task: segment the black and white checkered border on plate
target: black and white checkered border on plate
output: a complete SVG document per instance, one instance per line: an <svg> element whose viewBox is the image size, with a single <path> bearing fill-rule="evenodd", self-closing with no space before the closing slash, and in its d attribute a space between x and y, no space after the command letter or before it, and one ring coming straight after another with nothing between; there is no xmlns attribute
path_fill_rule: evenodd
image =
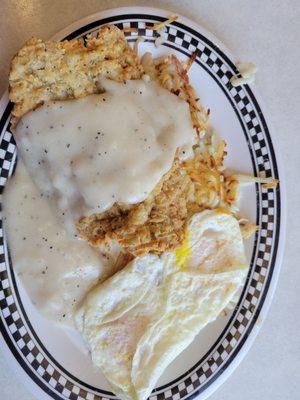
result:
<svg viewBox="0 0 300 400"><path fill-rule="evenodd" d="M151 396L151 400L177 400L198 395L226 369L244 343L257 319L268 290L275 262L278 241L280 218L280 189L266 189L257 186L257 224L261 227L256 236L249 274L239 301L228 324L216 342L203 358L192 368L172 382L154 390ZM0 328L5 341L19 363L34 381L50 396L56 399L85 400L115 399L114 394L89 386L70 374L52 358L39 339L26 315L16 284L0 219L0 305L1 313ZM168 37L164 45L175 49L188 56L197 50L196 63L207 71L227 96L241 124L253 163L253 173L278 178L276 159L266 123L251 89L246 85L235 88L230 85L230 78L237 72L234 65L220 49L199 33L180 23L174 22L167 30ZM126 33L127 39L131 41L138 36L143 36L149 41L154 41L157 33L145 28L163 20L161 16L135 14L99 20L82 27L69 35L68 39L94 32L100 25L114 23L121 28L137 28L138 32ZM15 164L15 144L9 129L11 103L7 108L1 119L0 156L0 192L2 193L5 183Z"/></svg>

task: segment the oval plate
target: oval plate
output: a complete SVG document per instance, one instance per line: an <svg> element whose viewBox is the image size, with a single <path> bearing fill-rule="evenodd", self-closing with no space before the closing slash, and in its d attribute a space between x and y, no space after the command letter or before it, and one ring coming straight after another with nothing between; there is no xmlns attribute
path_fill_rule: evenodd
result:
<svg viewBox="0 0 300 400"><path fill-rule="evenodd" d="M93 15L77 22L55 35L54 39L70 39L83 36L96 30L104 24L115 24L120 28L133 27L138 29L138 33L125 33L128 42L134 42L139 35L147 39L139 45L140 52L150 51L156 56L174 53L179 59L186 60L198 48L198 54L190 71L190 80L198 93L203 105L211 109L211 124L228 144L226 164L229 169L255 175L279 178L278 163L266 118L253 85L246 85L234 88L230 84L230 78L237 73L234 58L222 44L209 33L188 19L181 17L169 26L165 43L158 48L154 47L155 33L144 26L160 22L171 16L168 11L150 8L118 8ZM253 185L243 189L241 201L241 214L255 222L260 228L253 239L248 241L246 249L250 267L246 282L236 306L232 312L206 327L189 347L168 367L151 396L152 400L194 398L204 399L224 381L245 354L253 340L270 303L278 277L284 238L283 181L275 190ZM115 399L104 377L92 364L79 334L55 326L40 316L30 302L22 285L15 273L10 258L1 219L0 234L0 306L1 312L0 327L1 331L0 340L1 347L22 379L39 399ZM12 106L6 93L1 101L0 148L0 187L2 193L8 177L12 174L16 161L16 147L10 131L10 115Z"/></svg>

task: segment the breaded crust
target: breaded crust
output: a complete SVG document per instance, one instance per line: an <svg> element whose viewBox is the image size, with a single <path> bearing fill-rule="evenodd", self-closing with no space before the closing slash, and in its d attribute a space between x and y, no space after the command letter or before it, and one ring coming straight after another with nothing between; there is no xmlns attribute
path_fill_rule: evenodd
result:
<svg viewBox="0 0 300 400"><path fill-rule="evenodd" d="M110 239L116 240L126 251L134 256L138 256L148 253L160 254L165 251L170 250L176 247L183 241L188 220L189 215L188 208L189 200L193 189L191 181L186 173L184 169L180 168L177 161L175 161L172 168L161 180L147 199L139 204L124 207L116 205L106 213L96 214L86 217L81 218L77 225L79 235L93 245L97 246L104 241Z"/></svg>
<svg viewBox="0 0 300 400"><path fill-rule="evenodd" d="M101 27L96 35L89 35L86 40L76 39L69 41L44 41L34 38L27 41L13 59L9 76L9 99L14 103L13 114L15 122L26 113L44 102L51 100L61 100L73 98L79 98L102 90L98 80L101 76L118 81L140 78L142 69L139 64L137 54L133 51L125 40L123 32L113 25Z"/></svg>

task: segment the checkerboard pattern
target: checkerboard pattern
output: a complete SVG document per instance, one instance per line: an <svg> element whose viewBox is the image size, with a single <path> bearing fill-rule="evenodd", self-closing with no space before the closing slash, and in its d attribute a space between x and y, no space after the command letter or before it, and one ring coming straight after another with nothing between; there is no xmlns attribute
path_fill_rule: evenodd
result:
<svg viewBox="0 0 300 400"><path fill-rule="evenodd" d="M194 396L201 391L201 388L224 369L233 352L247 333L250 324L260 305L260 301L265 289L265 283L269 275L272 247L276 230L275 217L277 204L274 190L270 189L257 188L259 194L261 211L260 232L257 238L257 253L249 274L243 297L235 310L230 324L225 334L213 347L209 355L204 359L189 373L168 387L155 389L150 400L177 400ZM83 386L65 373L61 372L55 363L50 360L36 340L25 322L25 318L21 313L10 276L10 263L8 259L1 218L0 225L0 313L4 328L9 335L12 344L18 351L20 356L30 368L31 373L40 379L48 393L52 393L62 399L79 400L105 400L116 398L111 394L104 393L97 389L93 391ZM187 33L188 29L181 28L175 23L167 28L167 34L166 45L171 44L180 51L191 54L197 50L197 62L209 69L212 74L216 77L219 84L225 88L242 120L246 131L249 148L253 155L258 172L268 177L274 175L272 164L272 156L269 151L268 142L259 117L260 111L255 108L244 86L234 88L230 83L230 78L236 73L223 59L218 50L211 47L205 39L193 34ZM6 119L0 139L0 195L5 185L6 181L15 163L15 144L8 128L9 118ZM154 24L155 15L150 23L141 16L141 20L120 21L115 24L120 28L137 28L138 32L130 32L124 33L129 41L141 35L151 42L155 40L158 33L146 28Z"/></svg>
<svg viewBox="0 0 300 400"><path fill-rule="evenodd" d="M0 140L1 142L0 153L0 172L1 170L0 179L0 194L1 194L5 186L6 181L9 175L9 172L11 168L11 164L15 156L15 152L16 148L15 143L10 132L6 130L4 130L1 136L2 136Z"/></svg>

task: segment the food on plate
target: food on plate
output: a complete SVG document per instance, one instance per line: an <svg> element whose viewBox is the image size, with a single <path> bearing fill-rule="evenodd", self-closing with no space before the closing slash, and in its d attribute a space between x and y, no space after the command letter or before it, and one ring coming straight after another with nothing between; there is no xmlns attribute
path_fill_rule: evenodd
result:
<svg viewBox="0 0 300 400"><path fill-rule="evenodd" d="M245 279L247 264L242 241L257 229L252 223L239 217L239 184L251 180L271 187L276 181L228 174L224 165L227 145L208 124L210 112L202 107L199 99L189 80L188 73L196 53L184 65L173 54L154 59L149 52L138 58L137 44L131 48L120 29L114 26L106 26L83 39L59 42L30 39L13 58L9 80L10 100L14 103L12 126L20 157L15 174L9 182L4 195L4 218L13 264L32 301L44 315L59 323L75 325L83 336L96 366L100 367L116 394L125 399L143 400L148 397L162 372L178 354L186 348L205 325L216 318L234 300ZM164 23L154 27L164 40Z"/></svg>
<svg viewBox="0 0 300 400"><path fill-rule="evenodd" d="M181 163L176 159L171 169L162 179L145 201L129 207L120 205L116 205L107 212L81 218L78 224L79 234L93 245L97 245L110 238L117 241L126 251L135 256L150 253L160 254L167 250L173 249L183 242L186 228L189 219L194 213L207 208L223 207L229 209L234 208L237 200L238 190L237 181L223 175L224 142L219 139L217 135L208 134L196 148L194 157Z"/></svg>
<svg viewBox="0 0 300 400"><path fill-rule="evenodd" d="M14 103L13 114L15 124L24 114L45 102L52 100L63 100L71 98L79 98L90 94L99 92L99 75L118 81L140 78L141 70L136 54L127 43L122 32L115 25L103 26L96 35L88 35L85 41L78 39L61 41L44 41L33 38L26 42L11 62L11 68L9 78L9 92L10 100Z"/></svg>
<svg viewBox="0 0 300 400"><path fill-rule="evenodd" d="M25 115L15 129L15 136L27 168L41 191L56 197L60 218L72 232L76 219L78 234L95 246L112 239L116 241L129 253L134 256L153 252L159 254L166 250L174 248L182 242L188 220L192 214L206 207L227 205L231 208L237 197L237 183L225 177L222 171L225 151L223 142L215 135L206 134L205 145L198 143L195 152L201 154L185 166L181 163L190 156L191 146L195 144L195 132L192 133L186 109L188 103L193 126L199 134L203 134L207 121L207 115L189 82L187 71L173 55L156 60L146 53L139 64L134 52L124 44L119 43L121 32L115 28L102 28L95 38L89 37L86 47L64 44L63 48L81 47L78 58L85 62L86 52L91 58L94 51L106 59L111 37L119 44L113 42L111 47L126 49L134 71L144 71L150 82L133 81L126 84L114 84L102 78L102 63L98 63L97 82L93 87L93 91L109 89L104 94L84 97L77 102L62 103L56 100L82 96L82 92L71 91L69 86L62 94L56 84L47 86L51 88L51 100L34 111L36 106L44 101L43 95L47 90L39 79L41 71L47 70L49 60L38 53L39 69L31 71L37 86L36 92L43 92L32 104L33 110ZM131 151L115 164L119 171L126 166L127 175L119 174L119 181L125 183L129 190L144 177L142 192L125 200L117 198L113 190L114 182L102 205L100 199L109 180L110 168L115 163L113 155L117 156L110 133L119 134L120 120L113 120L114 111L123 119L128 117L130 103L132 124L127 127L133 130L134 136L122 135L117 142L120 151L124 148L123 140L128 141ZM14 59L10 79L12 101L16 101L13 113L17 118L19 108L24 109L29 91L20 92L18 99L13 95L15 88L22 87L21 83L28 80L27 68L16 78L14 71L17 65L25 63L23 53L28 53L27 43ZM189 154L186 147L175 154L175 141L156 151L150 137L163 139L168 122L166 118L167 106L173 125L178 126L177 133L181 132L181 141L189 135ZM142 103L144 116L151 110L152 119L147 120L149 130L160 119L164 120L154 136L143 130L143 119L133 112L137 102ZM60 70L61 65L69 65L72 52L57 61L55 54L50 53L52 69ZM146 170L141 168L140 160L147 154L153 158L152 165L148 162ZM158 88L154 82L178 96L170 95L160 89L161 96L155 96ZM52 42L40 44L44 49L56 49L58 45ZM66 108L77 118L66 119ZM132 146L135 142L142 151L134 153ZM92 107L92 102L97 103L97 98L102 106L97 109ZM84 176L91 176L90 171L98 175L88 181ZM63 74L55 79L65 85ZM89 126L83 127L82 118L89 120ZM103 172L95 168L108 163ZM162 152L169 157L168 162L162 160ZM76 125L76 130L69 130L67 124ZM83 182L89 193L80 191ZM126 96L126 109L120 112ZM175 103L180 107L181 112L175 112ZM97 50L93 50L92 42L98 44ZM103 149L103 142L108 140L107 148ZM144 88L144 96L136 87ZM84 129L91 129L88 138ZM171 170L170 157L175 159ZM152 180L148 174L152 167ZM83 79L82 90L87 84ZM116 53L122 59L123 53ZM101 111L107 118L101 118ZM25 56L26 63L32 64ZM127 63L122 69L128 70ZM83 154L76 156L81 149ZM106 114L109 107L111 115ZM59 154L55 146L60 147ZM158 171L154 174L154 165ZM186 126L179 125L179 120Z"/></svg>
<svg viewBox="0 0 300 400"><path fill-rule="evenodd" d="M59 222L46 197L40 195L39 191L32 181L22 161L19 160L14 176L9 182L5 190L3 199L4 207L4 223L14 268L17 274L21 279L33 303L40 311L46 317L63 324L73 325L74 313L86 294L93 285L116 271L126 263L126 256L121 256L118 247L111 245L109 249L101 253L94 248L90 247L87 243L69 235Z"/></svg>
<svg viewBox="0 0 300 400"><path fill-rule="evenodd" d="M173 252L167 252L161 257L149 254L134 259L122 270L90 291L78 312L78 324L89 346L94 363L100 367L112 386L115 393L123 399L135 399L144 400L149 396L159 377L169 363L189 345L200 330L208 323L214 320L233 298L244 281L248 265L245 257L241 233L237 220L228 213L218 210L212 211L204 211L194 215L189 222L184 245Z"/></svg>
<svg viewBox="0 0 300 400"><path fill-rule="evenodd" d="M255 75L257 71L257 67L252 63L237 63L236 65L239 71L238 75L232 77L230 81L231 85L235 87L240 85L254 82L255 78Z"/></svg>
<svg viewBox="0 0 300 400"><path fill-rule="evenodd" d="M109 80L99 80L104 94L89 95L81 99L49 102L26 114L16 127L14 133L20 153L28 170L41 193L55 203L59 219L71 230L71 224L79 220L81 216L104 212L116 204L132 205L145 200L161 179L171 168L175 153L179 152L177 158L181 162L191 157L197 138L190 122L189 108L186 102L162 88L155 82L145 83L139 79L121 83L113 82Z"/></svg>

